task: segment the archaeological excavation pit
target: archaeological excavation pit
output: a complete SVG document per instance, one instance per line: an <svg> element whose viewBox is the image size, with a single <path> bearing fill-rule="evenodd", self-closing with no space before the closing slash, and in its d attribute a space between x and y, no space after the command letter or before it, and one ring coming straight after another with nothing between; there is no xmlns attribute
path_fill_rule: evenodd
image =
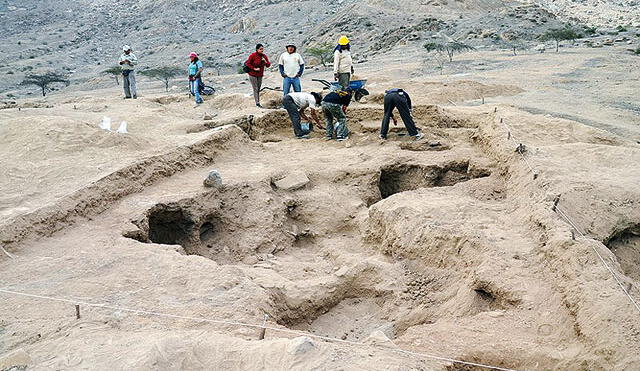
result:
<svg viewBox="0 0 640 371"><path fill-rule="evenodd" d="M639 224L616 233L606 241L606 246L612 251L625 275L640 284L640 224Z"/></svg>
<svg viewBox="0 0 640 371"><path fill-rule="evenodd" d="M363 298L355 297L353 298L346 298L328 310L309 322L301 322L291 327L298 330L306 331L323 336L328 336L345 340L356 341L361 341L365 339L375 331L382 331L388 338L393 338L393 323L385 319L383 308L384 298Z"/></svg>
<svg viewBox="0 0 640 371"><path fill-rule="evenodd" d="M276 289L271 292L275 306L275 310L271 315L277 323L288 328L300 331L305 331L318 335L353 341L362 341L376 331L381 331L390 339L395 338L393 311L392 303L396 302L396 297L391 291L382 292L366 285L365 282L370 282L363 276L359 274L357 278L347 278L329 286L319 285L301 292ZM362 273L367 276L373 272Z"/></svg>
<svg viewBox="0 0 640 371"><path fill-rule="evenodd" d="M213 260L221 264L235 264L248 257L261 256L292 245L294 240L289 231L287 207L283 201L277 200L268 185L262 184L257 188L244 186L237 188L230 187L216 192L203 194L196 197L168 203L160 203L150 208L138 218L131 221L138 229L123 232L124 236L146 243L173 245L180 245L188 255L199 255Z"/></svg>
<svg viewBox="0 0 640 371"><path fill-rule="evenodd" d="M450 162L444 165L400 164L395 164L383 167L380 172L379 183L378 183L380 194L383 199L397 193L419 189L420 188L453 186L458 183L467 181L471 179L485 177L490 175L490 171L486 169L470 169L469 160Z"/></svg>
<svg viewBox="0 0 640 371"><path fill-rule="evenodd" d="M150 242L161 244L176 245L189 245L191 232L195 224L190 215L185 210L178 206L162 205L158 205L150 211L148 221L148 238Z"/></svg>

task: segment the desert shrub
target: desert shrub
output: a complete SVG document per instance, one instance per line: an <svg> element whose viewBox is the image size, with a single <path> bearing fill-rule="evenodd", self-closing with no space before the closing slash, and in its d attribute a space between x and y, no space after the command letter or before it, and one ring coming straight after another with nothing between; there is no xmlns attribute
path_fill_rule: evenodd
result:
<svg viewBox="0 0 640 371"><path fill-rule="evenodd" d="M105 74L111 75L113 76L115 80L117 85L119 85L119 77L121 74L121 68L117 66L113 66L101 72Z"/></svg>
<svg viewBox="0 0 640 371"><path fill-rule="evenodd" d="M458 54L465 51L470 51L475 49L471 46L458 41L451 41L447 42L441 43L432 42L424 44L424 48L429 52L434 51L441 54L445 54L448 56L449 62L453 62L452 61L454 54Z"/></svg>
<svg viewBox="0 0 640 371"><path fill-rule="evenodd" d="M585 27L584 30L585 34L589 35L593 35L597 33L597 28L595 27Z"/></svg>
<svg viewBox="0 0 640 371"><path fill-rule="evenodd" d="M311 47L306 49L306 53L319 59L321 64L325 67L327 62L330 61L333 54L333 47L330 43L325 43L315 47Z"/></svg>
<svg viewBox="0 0 640 371"><path fill-rule="evenodd" d="M569 27L561 29L551 29L544 33L540 38L544 41L551 40L555 41L556 45L556 52L560 51L559 50L559 42L565 40L569 40L573 41L581 36L576 32L576 31Z"/></svg>
<svg viewBox="0 0 640 371"><path fill-rule="evenodd" d="M20 85L36 85L42 89L42 95L45 96L47 91L54 90L49 86L54 83L63 83L67 87L70 83L65 74L54 72L49 72L42 74L35 74L26 76Z"/></svg>
<svg viewBox="0 0 640 371"><path fill-rule="evenodd" d="M182 68L177 67L165 66L166 67L161 67L144 70L139 73L146 76L163 82L165 86L165 90L168 91L169 85L170 80L184 73Z"/></svg>

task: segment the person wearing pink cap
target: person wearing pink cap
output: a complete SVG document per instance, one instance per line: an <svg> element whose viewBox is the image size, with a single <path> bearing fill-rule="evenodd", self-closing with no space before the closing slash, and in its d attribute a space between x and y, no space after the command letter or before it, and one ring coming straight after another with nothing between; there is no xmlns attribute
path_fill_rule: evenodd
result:
<svg viewBox="0 0 640 371"><path fill-rule="evenodd" d="M191 61L188 68L190 88L191 94L195 96L195 101L197 105L203 102L203 100L201 96L199 87L201 82L201 76L203 69L203 65L199 58L197 53L191 52L189 55L190 61Z"/></svg>

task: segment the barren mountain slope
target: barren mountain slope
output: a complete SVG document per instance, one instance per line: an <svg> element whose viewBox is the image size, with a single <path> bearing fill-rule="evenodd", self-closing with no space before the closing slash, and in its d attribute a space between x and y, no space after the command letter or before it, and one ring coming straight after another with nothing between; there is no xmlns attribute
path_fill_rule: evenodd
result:
<svg viewBox="0 0 640 371"><path fill-rule="evenodd" d="M638 26L640 22L640 3L636 0L609 0L605 1L595 0L534 0L530 1L548 9L564 19L571 19L599 26L604 26L612 28L621 25L631 25Z"/></svg>
<svg viewBox="0 0 640 371"><path fill-rule="evenodd" d="M67 71L75 87L84 85L103 70L114 65L123 44L131 44L140 60L140 69L161 65L184 65L187 53L195 49L202 54L206 66L223 73L234 73L257 42L265 43L270 55L277 55L286 43L293 42L304 47L324 42L333 43L339 34L348 34L359 52L357 57L362 59L371 53L384 53L404 42L421 43L435 35L464 39L475 45L494 45L502 32L512 33L525 40L531 40L549 28L562 26L554 14L538 6L524 6L518 1L410 1L370 0L366 1L306 0L293 3L282 1L231 1L227 0L163 1L137 0L126 3L110 0L94 1L78 0L10 1L0 1L0 66L0 91L22 97L27 93L18 86L25 74L48 70Z"/></svg>

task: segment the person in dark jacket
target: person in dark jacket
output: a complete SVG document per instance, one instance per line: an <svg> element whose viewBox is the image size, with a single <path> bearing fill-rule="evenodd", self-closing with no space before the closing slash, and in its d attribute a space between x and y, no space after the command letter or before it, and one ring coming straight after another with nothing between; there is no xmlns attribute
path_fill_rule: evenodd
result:
<svg viewBox="0 0 640 371"><path fill-rule="evenodd" d="M423 138L423 134L417 130L411 114L412 108L411 99L408 93L401 89L395 88L385 91L384 104L384 114L381 127L380 136L381 139L386 140L389 128L389 122L391 118L396 126L397 125L397 121L393 114L393 110L397 108L409 135L415 138L415 140L419 140Z"/></svg>
<svg viewBox="0 0 640 371"><path fill-rule="evenodd" d="M251 84L253 89L253 93L256 106L262 108L260 101L260 91L265 67L270 67L271 65L267 56L264 52L264 46L261 44L256 44L256 51L250 55L246 63L247 67L250 69L248 73Z"/></svg>
<svg viewBox="0 0 640 371"><path fill-rule="evenodd" d="M349 89L333 91L325 96L321 104L325 116L326 130L326 140L332 140L334 129L334 118L337 123L336 128L336 141L343 141L348 139L349 131L347 125L346 109L350 103L354 92Z"/></svg>

